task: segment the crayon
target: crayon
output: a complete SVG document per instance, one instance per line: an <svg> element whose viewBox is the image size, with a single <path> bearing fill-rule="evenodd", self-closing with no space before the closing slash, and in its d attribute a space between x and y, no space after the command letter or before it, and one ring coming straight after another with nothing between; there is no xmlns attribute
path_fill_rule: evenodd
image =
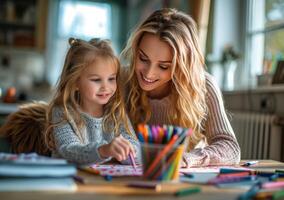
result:
<svg viewBox="0 0 284 200"><path fill-rule="evenodd" d="M179 190L174 193L175 196L180 197L189 195L193 194L198 193L201 191L200 187L189 187L191 188L187 188L181 189Z"/></svg>

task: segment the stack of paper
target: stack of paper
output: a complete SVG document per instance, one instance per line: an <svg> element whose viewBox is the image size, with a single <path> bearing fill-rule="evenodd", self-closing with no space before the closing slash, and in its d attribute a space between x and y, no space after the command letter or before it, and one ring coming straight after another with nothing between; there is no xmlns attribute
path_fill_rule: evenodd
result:
<svg viewBox="0 0 284 200"><path fill-rule="evenodd" d="M33 153L31 154L14 154L0 153L0 191L22 191L57 190L63 190L72 191L76 189L76 185L72 177L76 174L76 167L73 165L66 162L68 161L61 159L57 159L38 155Z"/></svg>

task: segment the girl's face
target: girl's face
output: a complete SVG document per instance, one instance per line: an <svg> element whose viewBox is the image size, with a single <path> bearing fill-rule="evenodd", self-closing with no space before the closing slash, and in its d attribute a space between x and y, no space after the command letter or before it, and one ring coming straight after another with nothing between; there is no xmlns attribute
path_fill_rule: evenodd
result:
<svg viewBox="0 0 284 200"><path fill-rule="evenodd" d="M138 47L135 72L140 86L144 91L148 92L148 96L152 97L156 97L158 98L166 95L169 93L171 76L172 61L173 57L171 47L165 42L160 40L158 36L154 35L155 34L146 33L142 38Z"/></svg>
<svg viewBox="0 0 284 200"><path fill-rule="evenodd" d="M108 59L101 58L99 57L83 71L78 81L78 87L80 95L81 101L81 105L84 111L87 111L93 108L98 107L102 107L102 105L106 104L114 94L117 88L116 78L117 76L117 69L113 62Z"/></svg>

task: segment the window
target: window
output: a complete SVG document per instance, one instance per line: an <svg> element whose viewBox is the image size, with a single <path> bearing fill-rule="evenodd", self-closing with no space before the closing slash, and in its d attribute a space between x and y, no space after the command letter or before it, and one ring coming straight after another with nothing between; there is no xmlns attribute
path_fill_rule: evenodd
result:
<svg viewBox="0 0 284 200"><path fill-rule="evenodd" d="M256 85L256 79L257 75L266 74L273 74L275 70L278 60L284 59L284 0L250 0L248 5L249 21L247 29L247 39L246 62L249 67L249 74L252 79L250 83L251 87Z"/></svg>
<svg viewBox="0 0 284 200"><path fill-rule="evenodd" d="M50 23L48 38L47 63L46 65L49 66L47 78L49 82L53 85L55 85L62 68L67 50L69 46L68 41L68 37L73 37L83 39L88 41L92 38L105 38L109 39L114 40L117 33L113 31L113 19L112 21L113 4L83 0L78 1L64 0L58 1L49 1L49 6L53 9L50 9L49 20L53 23ZM56 27L52 25L57 24Z"/></svg>
<svg viewBox="0 0 284 200"><path fill-rule="evenodd" d="M68 37L72 36L84 39L89 39L94 37L107 38L111 37L110 25L111 19L111 8L110 4L93 2L83 1L60 1L59 8L59 14L58 33L59 37Z"/></svg>

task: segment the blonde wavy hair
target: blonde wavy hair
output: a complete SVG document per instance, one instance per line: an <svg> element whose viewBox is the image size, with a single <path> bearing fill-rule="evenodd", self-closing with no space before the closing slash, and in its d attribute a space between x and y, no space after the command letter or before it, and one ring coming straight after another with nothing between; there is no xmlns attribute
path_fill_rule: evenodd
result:
<svg viewBox="0 0 284 200"><path fill-rule="evenodd" d="M188 15L182 12L172 9L165 8L156 11L152 14L133 31L127 44L121 55L123 60L130 61L128 70L128 78L126 82L129 92L126 99L130 115L130 119L135 126L140 122L147 123L151 116L151 111L147 98L146 92L140 88L135 72L135 62L137 58L139 45L144 34L148 33L157 35L160 39L168 44L171 48L173 52L173 58L171 76L171 91L170 98L173 103L168 112L168 119L172 124L184 127L189 127L193 129L194 133L190 140L190 146L195 145L201 138L201 133L203 129L202 122L207 113L206 96L206 84L204 62L204 58L201 52L198 40L196 25L193 19Z"/></svg>
<svg viewBox="0 0 284 200"><path fill-rule="evenodd" d="M84 122L81 118L79 108L80 110L80 95L76 84L81 74L90 64L95 63L97 58L102 58L111 61L116 67L118 76L117 77L117 89L115 93L104 107L103 126L103 130L106 132L114 132L117 136L119 133L119 128L122 124L130 135L130 130L128 124L128 119L126 114L124 100L123 98L119 75L120 71L120 63L113 50L108 40L93 39L87 42L87 41L71 38L69 40L70 47L67 53L61 75L57 85L56 93L48 108L48 123L45 136L45 140L50 150L55 148L54 140L52 131L54 127L69 120L71 117L80 129L84 124ZM58 106L63 108L63 118L61 122L57 123L52 123L52 112L53 108ZM80 132L78 136L83 143L84 137Z"/></svg>

